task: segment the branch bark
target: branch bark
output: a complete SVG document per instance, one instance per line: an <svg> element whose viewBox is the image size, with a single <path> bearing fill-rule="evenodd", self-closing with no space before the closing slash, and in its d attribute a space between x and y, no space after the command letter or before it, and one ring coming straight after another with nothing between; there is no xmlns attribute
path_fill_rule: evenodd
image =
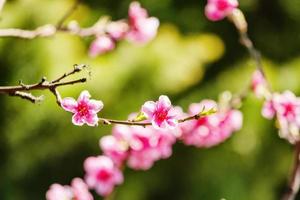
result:
<svg viewBox="0 0 300 200"><path fill-rule="evenodd" d="M61 99L60 95L57 89L57 88L62 86L71 85L79 83L83 83L87 81L87 79L86 78L82 78L68 81L61 81L64 79L74 74L82 71L86 66L87 65L74 65L74 66L73 70L67 73L66 73L50 82L44 77L41 80L41 81L34 84L24 84L21 80L18 86L0 86L0 94L7 94L11 96L16 96L26 100L28 100L33 103L35 103L39 102L43 100L43 96L35 96L30 93L30 91L37 90L49 90L56 98L58 105L60 105Z"/></svg>
<svg viewBox="0 0 300 200"><path fill-rule="evenodd" d="M283 200L293 200L295 199L298 192L299 192L300 184L300 142L297 142L295 145L295 156L293 169L287 191L284 195L282 199Z"/></svg>

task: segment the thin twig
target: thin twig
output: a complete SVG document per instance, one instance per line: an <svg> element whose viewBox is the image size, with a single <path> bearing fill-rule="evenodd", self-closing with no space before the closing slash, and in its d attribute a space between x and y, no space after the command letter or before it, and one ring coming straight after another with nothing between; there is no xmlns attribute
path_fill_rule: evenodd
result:
<svg viewBox="0 0 300 200"><path fill-rule="evenodd" d="M56 26L58 30L59 29L62 28L63 24L67 19L69 17L71 16L69 15L73 15L72 14L78 7L80 3L80 0L75 0L74 4L73 4L70 8L59 21Z"/></svg>
<svg viewBox="0 0 300 200"><path fill-rule="evenodd" d="M100 35L105 33L106 28L109 23L109 21L107 17L101 17L95 24L90 27L84 28L80 27L78 23L75 21L71 22L68 26L64 27L59 27L58 29L55 25L51 24L48 24L40 26L33 30L27 30L23 29L15 28L0 29L0 37L16 37L24 39L33 39L39 37L49 37L53 36L58 33L67 33L72 35L76 35L80 37L84 37L95 36Z"/></svg>
<svg viewBox="0 0 300 200"><path fill-rule="evenodd" d="M17 96L22 98L23 99L28 100L33 103L35 103L39 102L43 100L42 96L36 96L32 95L29 91L38 90L49 90L56 98L58 104L59 106L61 101L61 97L57 89L57 88L62 86L71 85L79 83L83 83L87 81L87 79L83 78L67 81L62 82L63 79L78 72L82 71L83 68L85 68L85 65L74 65L74 66L73 70L69 72L64 74L58 78L53 80L49 82L45 77L42 78L40 82L33 84L24 84L21 80L18 86L0 86L0 94L7 94L11 96Z"/></svg>
<svg viewBox="0 0 300 200"><path fill-rule="evenodd" d="M283 200L293 200L295 199L297 194L299 190L300 184L300 142L297 142L295 145L295 156L293 169L287 192L284 195L282 199Z"/></svg>
<svg viewBox="0 0 300 200"><path fill-rule="evenodd" d="M141 126L145 127L153 124L150 122L138 122L127 120L118 120L103 118L99 118L99 123L106 125L115 124L127 125L132 126ZM198 120L199 118L208 115L206 114L202 114L200 113L195 115L186 117L178 120L178 123L182 123L186 121L194 120Z"/></svg>

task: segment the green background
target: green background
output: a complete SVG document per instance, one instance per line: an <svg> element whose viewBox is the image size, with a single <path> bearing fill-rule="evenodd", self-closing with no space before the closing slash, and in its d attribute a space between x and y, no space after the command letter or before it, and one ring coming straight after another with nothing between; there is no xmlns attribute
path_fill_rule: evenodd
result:
<svg viewBox="0 0 300 200"><path fill-rule="evenodd" d="M100 115L108 118L125 119L129 113L139 110L141 105L147 100L155 100L161 94L167 94L174 104L187 108L189 104L207 98L217 99L219 94L225 90L240 92L248 85L254 65L247 52L239 43L237 34L233 26L226 20L214 23L207 20L203 13L205 0L141 0L142 5L147 8L152 15L160 18L161 26L157 38L150 43L144 46L121 42L113 53L90 59L87 54L89 44L93 38L82 38L61 33L53 37L28 40L13 38L0 38L0 85L16 85L19 79L26 83L35 83L45 76L50 80L71 69L74 63L84 63L90 66L83 76L91 72L90 80L85 84L65 87L58 89L64 97L69 96L77 97L83 89L88 89L95 99L100 99L106 104ZM225 143L210 149L199 149L178 144L174 145L174 153L170 159L158 161L151 170L145 172L125 169L125 183L116 189L115 200L148 200L161 199L184 200L219 200L223 198L227 200L278 200L285 190L291 169L293 157L293 147L284 140L279 138L274 123L263 118L260 113L262 102L250 94L241 109L244 114L244 127ZM37 105L20 99L4 95L0 95L0 200L36 200L43 199L48 188L54 182L69 184L72 178L84 176L82 164L86 157L101 154L98 144L99 137L111 133L111 127L79 127L71 125L71 114L64 111L56 105L54 97L46 91L38 94L45 94L45 101ZM240 0L240 7L244 11L250 27L249 33L257 48L261 51L267 76L274 90L281 91L288 89L299 95L300 89L300 0ZM74 2L70 0L11 0L5 5L0 21L0 28L16 27L30 29L49 23L55 24ZM70 18L77 20L83 26L91 26L101 15L111 15L113 19L125 18L130 0L85 0Z"/></svg>

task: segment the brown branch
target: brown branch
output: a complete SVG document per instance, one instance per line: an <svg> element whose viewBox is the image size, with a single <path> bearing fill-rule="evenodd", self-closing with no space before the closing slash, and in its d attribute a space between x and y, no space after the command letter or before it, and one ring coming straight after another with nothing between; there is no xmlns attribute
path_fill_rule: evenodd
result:
<svg viewBox="0 0 300 200"><path fill-rule="evenodd" d="M0 94L7 94L11 96L17 96L22 98L23 99L28 100L33 103L35 103L39 102L43 100L42 96L36 96L32 95L29 91L38 90L49 90L56 98L58 104L59 106L61 101L61 97L57 89L57 88L62 86L71 85L79 83L83 83L87 81L87 79L85 78L78 79L67 81L62 82L63 79L81 71L87 66L84 65L74 65L74 66L73 70L69 72L64 74L58 78L53 80L49 82L45 77L42 78L40 82L33 84L24 84L21 80L18 86L0 86Z"/></svg>
<svg viewBox="0 0 300 200"><path fill-rule="evenodd" d="M129 120L118 120L103 118L99 118L99 123L106 125L117 124L133 126L133 125L137 126L141 126L145 127L153 124L150 122L137 122ZM186 121L194 120L198 120L201 117L207 116L207 114L204 114L200 113L195 115L186 117L178 120L178 123L182 123Z"/></svg>
<svg viewBox="0 0 300 200"><path fill-rule="evenodd" d="M300 184L300 142L297 142L295 145L295 156L293 169L287 191L284 195L282 199L283 200L293 200L295 199L297 194L299 190Z"/></svg>
<svg viewBox="0 0 300 200"><path fill-rule="evenodd" d="M33 30L29 30L14 28L0 29L0 37L16 37L24 39L33 39L39 37L49 37L53 36L58 33L67 33L72 35L76 35L80 37L96 36L98 35L105 34L105 32L106 28L109 23L109 19L106 17L101 17L93 26L85 28L80 27L78 23L75 21L70 22L68 26L64 27L58 27L58 29L55 25L49 24L44 25L37 28Z"/></svg>

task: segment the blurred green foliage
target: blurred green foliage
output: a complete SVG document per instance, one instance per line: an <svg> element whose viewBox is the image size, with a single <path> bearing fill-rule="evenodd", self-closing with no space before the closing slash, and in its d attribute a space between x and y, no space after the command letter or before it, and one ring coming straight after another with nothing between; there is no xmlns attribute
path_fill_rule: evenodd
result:
<svg viewBox="0 0 300 200"><path fill-rule="evenodd" d="M219 93L225 90L240 92L248 85L254 66L247 53L238 42L237 34L231 24L226 21L212 23L205 19L203 10L206 0L141 0L143 6L160 19L162 24L157 38L145 47L122 42L113 53L93 59L87 56L88 45L92 38L84 39L64 34L60 34L50 38L40 38L31 41L13 38L0 38L0 85L15 85L20 79L27 83L35 82L45 75L50 79L71 69L72 64L83 63L90 65L91 77L87 84L67 87L59 89L63 96L77 96L83 89L88 89L95 98L104 100L105 107L101 115L110 118L124 119L130 113L138 110L143 102L150 99L155 99L161 94L168 94L174 103L186 109L190 103L206 98L216 99ZM270 200L279 199L285 188L292 162L292 147L285 141L279 139L273 123L262 118L260 114L261 103L250 94L242 108L244 115L244 127L224 144L210 149L198 149L177 144L174 147L174 154L170 159L157 162L151 170L144 172L125 169L125 183L116 190L116 200L146 200L161 199L184 200L218 200L222 198L229 200ZM71 115L56 106L54 98L49 94L45 94L45 101L37 106L23 100L2 95L0 97L1 112L0 129L0 200L43 199L49 185L55 182L67 185L75 176L83 176L82 163L87 156L99 154L98 140L102 136L110 133L112 127L76 127L71 124ZM300 94L300 56L299 52L300 40L300 3L296 0L240 0L241 8L246 14L250 28L250 36L262 53L268 77L274 89L280 91L288 89ZM12 27L31 28L48 23L56 23L74 1L68 0L9 0L1 14L0 28ZM84 26L92 25L101 15L111 15L113 19L125 18L130 0L85 0L71 18L77 20Z"/></svg>

